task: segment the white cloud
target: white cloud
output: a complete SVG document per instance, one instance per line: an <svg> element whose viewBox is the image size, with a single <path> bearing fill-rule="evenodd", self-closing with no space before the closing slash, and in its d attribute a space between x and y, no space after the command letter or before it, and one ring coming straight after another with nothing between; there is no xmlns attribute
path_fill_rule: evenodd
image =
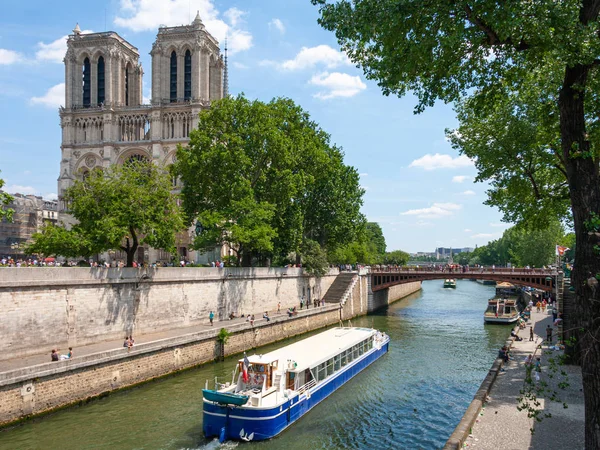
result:
<svg viewBox="0 0 600 450"><path fill-rule="evenodd" d="M473 166L473 161L464 155L453 158L449 155L444 155L437 153L433 155L427 154L421 158L414 160L408 167L417 167L422 168L425 170L433 170L443 168L456 168L469 167Z"/></svg>
<svg viewBox="0 0 600 450"><path fill-rule="evenodd" d="M153 31L161 25L172 26L187 24L194 20L195 14L189 14L190 11L198 11L207 30L218 40L222 42L227 35L228 41L228 50L232 54L249 49L252 45L252 35L247 31L236 27L242 22L241 16L246 13L236 8L231 8L222 15L231 23L227 23L219 17L219 12L215 7L212 0L121 0L119 16L115 17L114 24L136 32L152 30Z"/></svg>
<svg viewBox="0 0 600 450"><path fill-rule="evenodd" d="M37 191L34 187L30 186L26 186L13 184L5 188L8 193L15 194L17 193L25 195L35 195Z"/></svg>
<svg viewBox="0 0 600 450"><path fill-rule="evenodd" d="M9 65L17 62L21 60L22 59L21 55L17 52L11 50L3 49L0 48L0 65Z"/></svg>
<svg viewBox="0 0 600 450"><path fill-rule="evenodd" d="M300 70L313 67L319 64L323 64L327 68L331 69L343 65L350 65L351 62L345 53L338 51L327 45L320 45L318 46L309 48L307 47L303 47L294 59L288 60L281 63L280 67L285 70Z"/></svg>
<svg viewBox="0 0 600 450"><path fill-rule="evenodd" d="M365 177L368 176L368 173L359 173L360 178L361 177Z"/></svg>
<svg viewBox="0 0 600 450"><path fill-rule="evenodd" d="M235 27L240 23L242 22L242 17L247 13L235 7L233 7L229 9L223 14L227 19L231 25L231 26Z"/></svg>
<svg viewBox="0 0 600 450"><path fill-rule="evenodd" d="M249 68L250 67L242 63L235 61L233 63L232 61L232 66L238 69L245 70Z"/></svg>
<svg viewBox="0 0 600 450"><path fill-rule="evenodd" d="M55 201L58 199L58 195L55 193L48 193L43 195L43 198L48 201Z"/></svg>
<svg viewBox="0 0 600 450"><path fill-rule="evenodd" d="M431 207L427 208L410 210L405 212L401 213L401 215L412 215L416 216L421 219L434 219L438 218L447 217L456 214L454 213L462 208L461 205L453 203L434 203Z"/></svg>
<svg viewBox="0 0 600 450"><path fill-rule="evenodd" d="M510 226L509 224L503 223L489 223L489 226L494 227L501 227L505 228Z"/></svg>
<svg viewBox="0 0 600 450"><path fill-rule="evenodd" d="M476 193L472 190L467 190L463 192L462 191L462 195L470 196L472 195L476 195Z"/></svg>
<svg viewBox="0 0 600 450"><path fill-rule="evenodd" d="M366 84L362 82L359 76L353 76L346 74L337 72L331 73L325 72L313 76L309 82L311 84L324 88L325 90L314 95L314 97L325 100L337 97L351 97L366 89Z"/></svg>
<svg viewBox="0 0 600 450"><path fill-rule="evenodd" d="M280 19L277 18L273 18L269 23L269 28L274 28L278 30L281 34L284 34L285 32L285 27L283 23Z"/></svg>
<svg viewBox="0 0 600 450"><path fill-rule="evenodd" d="M39 49L36 53L36 60L41 61L48 61L58 63L62 63L67 50L67 43L68 35L65 35L48 44L40 41L37 45ZM83 30L82 33L83 34L93 33L93 30Z"/></svg>
<svg viewBox="0 0 600 450"><path fill-rule="evenodd" d="M61 83L54 86L49 89L46 94L40 97L33 97L29 100L33 104L40 104L47 107L56 108L63 105L65 97L65 83Z"/></svg>
<svg viewBox="0 0 600 450"><path fill-rule="evenodd" d="M464 229L464 232L470 232L473 230L469 229Z"/></svg>
<svg viewBox="0 0 600 450"><path fill-rule="evenodd" d="M453 176L452 181L454 183L463 183L465 180L470 179L470 178L471 177L464 175Z"/></svg>

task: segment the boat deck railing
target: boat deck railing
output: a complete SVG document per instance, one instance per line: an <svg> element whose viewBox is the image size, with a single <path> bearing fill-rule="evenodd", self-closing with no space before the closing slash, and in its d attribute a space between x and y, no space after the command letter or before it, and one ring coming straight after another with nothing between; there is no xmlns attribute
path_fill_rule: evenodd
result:
<svg viewBox="0 0 600 450"><path fill-rule="evenodd" d="M316 381L317 380L313 379L306 383L302 386L297 389L298 394L301 394L306 391L310 389L315 386L316 386Z"/></svg>

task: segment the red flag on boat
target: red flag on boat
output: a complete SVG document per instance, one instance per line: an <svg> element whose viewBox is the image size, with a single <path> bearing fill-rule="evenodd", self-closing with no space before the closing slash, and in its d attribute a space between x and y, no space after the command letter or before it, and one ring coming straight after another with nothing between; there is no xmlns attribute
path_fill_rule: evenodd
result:
<svg viewBox="0 0 600 450"><path fill-rule="evenodd" d="M244 354L243 367L243 371L242 376L244 383L248 383L249 379L248 370L250 364L246 354Z"/></svg>
<svg viewBox="0 0 600 450"><path fill-rule="evenodd" d="M556 245L556 255L559 256L563 256L566 251L569 250L570 250L570 248L562 246Z"/></svg>

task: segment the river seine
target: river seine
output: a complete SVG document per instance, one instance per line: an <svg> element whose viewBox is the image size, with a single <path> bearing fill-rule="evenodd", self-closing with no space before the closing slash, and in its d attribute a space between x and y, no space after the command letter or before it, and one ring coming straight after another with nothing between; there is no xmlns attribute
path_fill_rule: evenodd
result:
<svg viewBox="0 0 600 450"><path fill-rule="evenodd" d="M495 288L464 280L457 280L457 289L442 289L443 280L423 282L423 290L374 314L353 320L352 325L373 326L391 335L390 353L364 371L276 438L265 442L219 444L216 440L205 440L202 431L202 389L206 380L229 375L236 361L230 358L223 363L212 364L133 389L117 393L82 406L67 409L13 428L0 432L0 449L22 450L55 449L65 450L98 449L233 449L246 450L281 449L291 450L336 449L432 449L441 448L461 418L511 329L505 326L483 325L483 312ZM265 353L286 343L279 343L259 349L256 353Z"/></svg>

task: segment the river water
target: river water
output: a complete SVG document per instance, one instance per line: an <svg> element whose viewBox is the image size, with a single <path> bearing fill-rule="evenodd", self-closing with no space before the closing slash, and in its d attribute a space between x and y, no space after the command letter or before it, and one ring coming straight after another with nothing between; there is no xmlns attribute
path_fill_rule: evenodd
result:
<svg viewBox="0 0 600 450"><path fill-rule="evenodd" d="M483 324L483 315L488 299L493 296L494 288L466 280L457 280L457 290L442 288L443 280L424 282L421 291L374 314L351 321L353 325L373 326L391 335L390 353L364 371L276 438L265 442L219 444L216 440L206 440L202 433L202 390L205 380L230 374L237 358L191 370L178 375L115 394L79 407L70 408L10 429L0 432L0 450L57 449L63 450L100 449L237 449L241 450L284 449L434 449L442 447L459 421L493 362L498 350L510 333L510 327ZM257 353L265 353L286 343L279 343L258 349Z"/></svg>

